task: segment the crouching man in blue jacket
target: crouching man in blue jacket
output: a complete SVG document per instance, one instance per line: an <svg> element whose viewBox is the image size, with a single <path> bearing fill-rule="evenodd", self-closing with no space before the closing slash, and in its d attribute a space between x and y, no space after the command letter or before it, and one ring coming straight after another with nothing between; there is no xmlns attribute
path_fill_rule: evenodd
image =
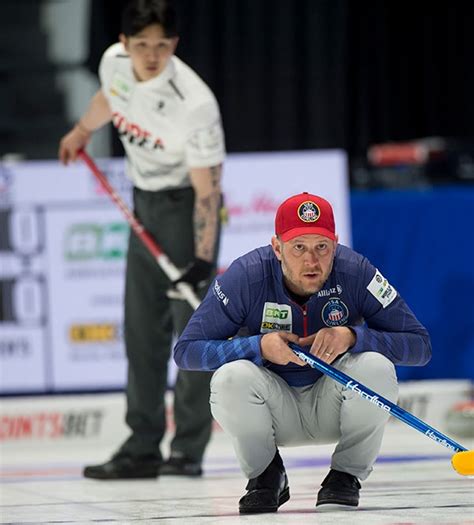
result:
<svg viewBox="0 0 474 525"><path fill-rule="evenodd" d="M201 305L195 312L175 346L174 359L181 369L215 371L211 385L210 403L213 416L231 437L242 471L248 479L247 492L239 501L240 513L274 512L290 498L288 479L277 447L336 443L331 462L331 468L318 493L316 506L338 505L356 507L359 502L360 481L368 477L379 452L388 414L299 360L287 344L292 342L307 347L311 353L396 403L398 387L394 364L420 366L426 364L432 355L429 335L393 286L366 258L347 247L338 244L332 208L329 202L319 196L303 193L288 198L278 208L275 220L275 235L268 246L258 248L235 260L225 273L215 279Z"/></svg>

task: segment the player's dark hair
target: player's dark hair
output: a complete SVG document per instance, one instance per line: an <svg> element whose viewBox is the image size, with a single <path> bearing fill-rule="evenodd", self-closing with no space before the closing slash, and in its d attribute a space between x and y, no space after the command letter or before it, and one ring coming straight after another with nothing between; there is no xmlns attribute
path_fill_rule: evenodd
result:
<svg viewBox="0 0 474 525"><path fill-rule="evenodd" d="M178 35L177 18L174 7L171 1L167 0L131 0L124 9L122 15L122 24L121 28L124 35L128 37L133 36L152 24L158 24L162 26L165 36L169 38L174 37Z"/></svg>

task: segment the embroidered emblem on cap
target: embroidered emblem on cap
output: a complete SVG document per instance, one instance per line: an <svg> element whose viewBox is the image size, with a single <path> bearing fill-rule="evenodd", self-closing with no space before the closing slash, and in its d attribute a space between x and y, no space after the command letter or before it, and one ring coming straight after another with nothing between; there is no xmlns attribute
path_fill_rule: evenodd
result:
<svg viewBox="0 0 474 525"><path fill-rule="evenodd" d="M316 222L320 216L320 210L318 206L314 202L310 201L305 201L299 206L297 212L299 217L303 222L310 223Z"/></svg>

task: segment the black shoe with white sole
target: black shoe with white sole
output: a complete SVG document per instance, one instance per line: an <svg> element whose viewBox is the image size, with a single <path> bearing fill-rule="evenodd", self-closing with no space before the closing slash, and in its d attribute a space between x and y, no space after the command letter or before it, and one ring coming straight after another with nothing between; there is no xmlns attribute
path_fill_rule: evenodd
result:
<svg viewBox="0 0 474 525"><path fill-rule="evenodd" d="M318 493L316 506L328 505L352 507L357 507L359 503L359 490L361 486L357 478L350 474L331 469L322 483L322 487Z"/></svg>
<svg viewBox="0 0 474 525"><path fill-rule="evenodd" d="M283 463L278 451L277 451L272 461L261 475L255 478L250 479L246 487L247 494L242 497L239 502L239 512L242 514L250 514L276 512L281 505L289 500L290 496L287 476L285 470Z"/></svg>

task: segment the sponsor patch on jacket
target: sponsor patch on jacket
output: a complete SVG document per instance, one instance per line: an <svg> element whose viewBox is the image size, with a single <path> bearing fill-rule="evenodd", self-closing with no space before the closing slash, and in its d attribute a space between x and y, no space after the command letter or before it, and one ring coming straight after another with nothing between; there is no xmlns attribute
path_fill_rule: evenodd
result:
<svg viewBox="0 0 474 525"><path fill-rule="evenodd" d="M323 297L327 297L334 294L338 294L341 295L343 290L341 285L337 284L336 287L332 287L325 289L320 290L317 294L318 299L319 298Z"/></svg>
<svg viewBox="0 0 474 525"><path fill-rule="evenodd" d="M395 288L391 286L387 279L385 279L381 273L377 269L374 276L368 285L367 290L379 301L383 308L385 308L390 305L397 296L397 292Z"/></svg>
<svg viewBox="0 0 474 525"><path fill-rule="evenodd" d="M217 279L214 281L213 292L214 294L218 300L222 301L222 303L226 306L228 305L229 301L229 299L226 294L222 291L221 286Z"/></svg>
<svg viewBox="0 0 474 525"><path fill-rule="evenodd" d="M196 154L204 157L214 155L222 151L223 149L223 133L220 121L216 121L210 126L196 130L192 134L189 138L189 144Z"/></svg>
<svg viewBox="0 0 474 525"><path fill-rule="evenodd" d="M131 87L126 77L119 73L115 73L112 79L110 88L110 92L113 96L117 96L125 102L129 100L131 93Z"/></svg>
<svg viewBox="0 0 474 525"><path fill-rule="evenodd" d="M261 328L260 332L264 333L276 331L292 331L292 313L291 306L289 305L270 302L265 302L263 310Z"/></svg>
<svg viewBox="0 0 474 525"><path fill-rule="evenodd" d="M349 317L349 311L347 306L341 299L337 298L331 298L324 306L322 309L321 316L323 321L326 326L332 327L341 326L346 324Z"/></svg>

